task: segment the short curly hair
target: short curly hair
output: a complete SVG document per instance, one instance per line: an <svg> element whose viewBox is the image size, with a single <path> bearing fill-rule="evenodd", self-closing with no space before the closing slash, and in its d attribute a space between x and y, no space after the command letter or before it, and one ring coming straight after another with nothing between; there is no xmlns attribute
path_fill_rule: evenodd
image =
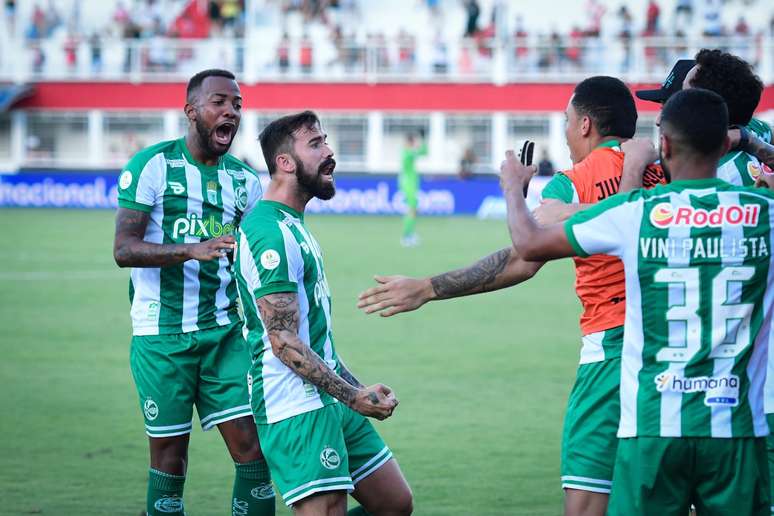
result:
<svg viewBox="0 0 774 516"><path fill-rule="evenodd" d="M728 107L730 124L745 125L749 123L758 104L763 90L763 84L761 80L754 72L750 64L738 57L717 49L702 49L696 54L695 58L698 69L690 83L691 87L703 88L717 93L724 99Z"/></svg>

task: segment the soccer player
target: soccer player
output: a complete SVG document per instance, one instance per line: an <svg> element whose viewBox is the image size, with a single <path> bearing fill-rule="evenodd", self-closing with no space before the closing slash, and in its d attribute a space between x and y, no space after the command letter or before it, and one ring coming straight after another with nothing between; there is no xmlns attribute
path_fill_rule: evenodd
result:
<svg viewBox="0 0 774 516"><path fill-rule="evenodd" d="M320 246L304 223L304 208L312 198L331 199L335 193L333 174L336 164L317 115L307 111L273 120L260 135L260 144L271 178L266 194L240 228L235 266L238 289L245 316L245 329L252 352L251 383L252 408L267 461L286 504L298 515L342 515L346 512L348 492L363 505L348 514L401 515L412 513L412 494L392 453L364 415L385 420L399 403L389 388L380 384L365 387L348 371L337 354L332 331L331 299Z"/></svg>
<svg viewBox="0 0 774 516"><path fill-rule="evenodd" d="M754 73L751 66L739 57L716 49L702 49L695 56L696 64L684 79L683 88L705 88L718 94L726 101L731 127L738 128L744 132L751 132L764 142L771 143L772 136L771 129L766 123L753 117L763 90L763 83ZM763 172L758 158L739 149L734 149L721 158L717 173L717 177L733 184L753 185Z"/></svg>
<svg viewBox="0 0 774 516"><path fill-rule="evenodd" d="M184 138L162 142L142 150L131 159L120 176L114 247L115 262L122 267L132 267L129 289L133 330L130 361L150 446L150 467L147 497L147 514L184 514L183 491L187 466L187 454L194 404L204 431L217 426L235 463L236 472L231 503L233 514L274 515L274 496L267 467L260 449L248 398L247 375L251 357L241 332L242 323L237 310L237 294L229 258L235 242L233 234L243 216L253 208L262 192L255 172L227 152L240 125L242 99L234 75L224 70L206 70L193 76L188 83L185 110L189 128Z"/></svg>
<svg viewBox="0 0 774 516"><path fill-rule="evenodd" d="M415 230L418 202L418 194L420 186L420 179L416 169L416 159L428 153L423 132L418 135L421 143L413 133L408 133L402 153L401 170L398 181L399 187L403 195L407 208L403 218L403 230L400 244L407 247L419 245L419 238Z"/></svg>
<svg viewBox="0 0 774 516"><path fill-rule="evenodd" d="M670 184L611 197L557 225L539 227L529 213L522 190L535 170L521 165L510 150L501 168L501 181L508 208L508 224L514 247L527 260L549 260L567 256L610 255L623 260L626 286L626 315L621 366L621 409L618 430L619 442L609 510L609 515L686 515L692 503L700 514L730 514L763 515L770 512L764 435L769 434L763 407L763 387L770 336L774 263L770 251L774 242L770 218L774 210L774 194L767 190L732 185L715 177L719 160L728 150L728 111L721 96L701 88L677 92L663 107L660 126L661 165L673 177Z"/></svg>
<svg viewBox="0 0 774 516"><path fill-rule="evenodd" d="M618 420L618 390L625 303L623 268L619 260L609 257L591 257L576 260L576 289L584 308L581 323L583 345L575 384L569 398L562 441L561 479L565 494L565 512L567 516L604 514L612 481L615 451L617 444L615 433ZM566 139L574 165L572 169L555 175L543 194L573 212L622 190L633 188L644 181L650 186L664 180L662 169L651 167L643 174L650 157L626 167L636 171L637 177L624 175L623 141L634 136L637 117L634 100L627 86L618 79L603 76L586 79L577 85L567 107ZM502 289L530 279L541 268L542 262L526 261L509 247L480 260L466 268L423 279L400 277L376 277L381 284L362 293L357 305L369 313L380 311L384 317L412 310L433 299L446 299Z"/></svg>

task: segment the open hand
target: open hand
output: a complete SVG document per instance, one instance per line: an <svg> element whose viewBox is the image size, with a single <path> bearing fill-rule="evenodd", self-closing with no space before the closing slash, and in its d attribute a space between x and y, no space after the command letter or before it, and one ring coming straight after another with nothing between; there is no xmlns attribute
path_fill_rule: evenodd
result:
<svg viewBox="0 0 774 516"><path fill-rule="evenodd" d="M375 276L374 278L379 285L366 290L359 295L357 306L367 314L378 312L383 317L388 317L400 313L416 310L432 298L433 290L429 280L412 278L404 276Z"/></svg>

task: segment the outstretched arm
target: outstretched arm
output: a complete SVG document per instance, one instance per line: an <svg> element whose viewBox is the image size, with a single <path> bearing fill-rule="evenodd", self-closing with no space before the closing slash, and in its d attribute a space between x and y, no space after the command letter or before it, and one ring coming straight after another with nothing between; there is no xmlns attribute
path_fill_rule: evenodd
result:
<svg viewBox="0 0 774 516"><path fill-rule="evenodd" d="M308 346L298 337L298 328L300 316L297 293L281 292L263 296L256 301L266 331L269 337L274 355L288 367L305 380L324 391L363 415L373 417L381 420L390 416L398 402L388 387L378 384L367 388L354 386L338 375Z"/></svg>
<svg viewBox="0 0 774 516"><path fill-rule="evenodd" d="M381 316L388 317L396 314L415 310L429 301L454 298L502 289L530 279L543 265L539 262L528 262L520 258L511 246L496 252L479 260L470 266L441 274L428 278L413 278L402 276L376 276L377 286L369 289L360 294L357 306L367 313L380 312Z"/></svg>
<svg viewBox="0 0 774 516"><path fill-rule="evenodd" d="M525 259L532 261L543 261L576 255L570 244L563 227L558 224L547 227L540 227L530 213L527 207L523 192L524 187L535 172L535 166L523 166L516 157L514 151L510 150L506 152L506 160L501 163L501 184L506 202L508 215L508 225L515 250Z"/></svg>
<svg viewBox="0 0 774 516"><path fill-rule="evenodd" d="M150 218L150 214L142 211L125 208L119 208L117 212L114 242L114 260L119 267L162 267L174 265L193 259L205 261L219 258L234 249L234 236L225 236L198 243L186 244L160 244L150 243L143 240Z"/></svg>

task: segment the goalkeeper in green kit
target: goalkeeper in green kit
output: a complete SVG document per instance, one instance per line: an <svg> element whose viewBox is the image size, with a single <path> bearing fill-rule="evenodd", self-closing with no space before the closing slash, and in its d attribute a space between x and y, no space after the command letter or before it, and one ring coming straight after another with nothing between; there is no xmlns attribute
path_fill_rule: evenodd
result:
<svg viewBox="0 0 774 516"><path fill-rule="evenodd" d="M405 147L402 152L401 167L398 183L407 208L403 220L403 228L401 240L401 245L405 247L415 246L419 244L419 238L415 231L420 181L415 164L417 158L427 155L427 146L424 140L424 131L420 130L417 137L412 133L407 134Z"/></svg>

